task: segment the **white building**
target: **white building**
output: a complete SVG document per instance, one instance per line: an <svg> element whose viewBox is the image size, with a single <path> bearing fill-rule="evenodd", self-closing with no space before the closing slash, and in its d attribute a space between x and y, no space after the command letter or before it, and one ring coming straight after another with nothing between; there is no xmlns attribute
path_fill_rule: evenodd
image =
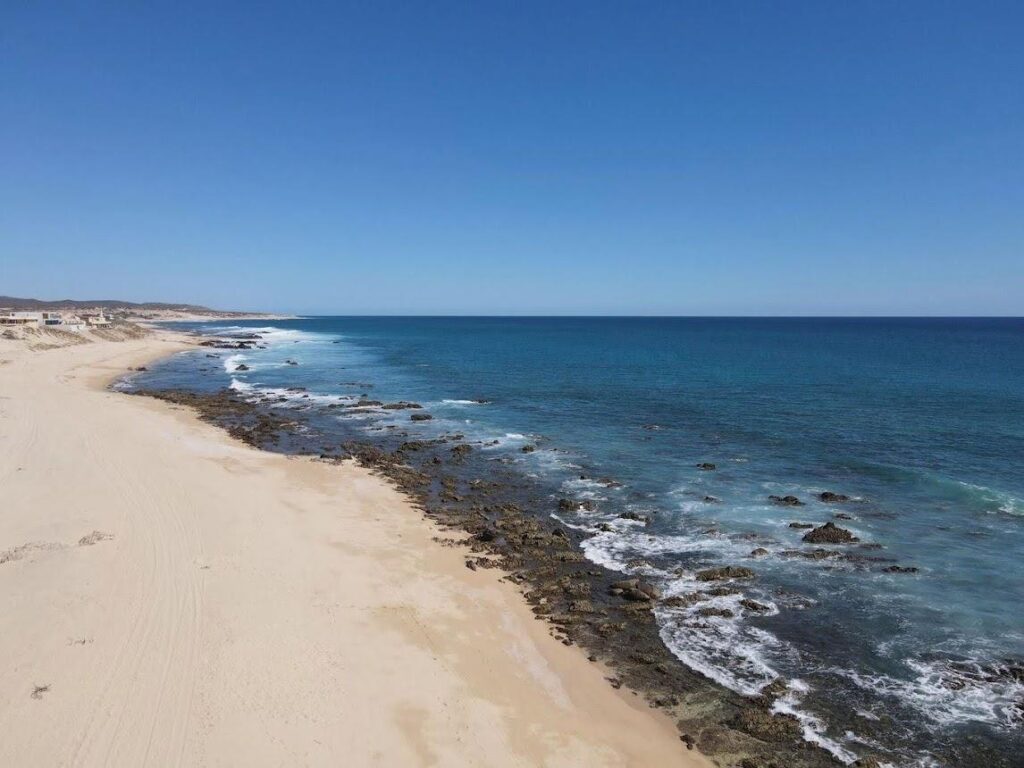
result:
<svg viewBox="0 0 1024 768"><path fill-rule="evenodd" d="M44 325L44 316L50 313L36 312L12 311L5 311L0 314L0 325L15 326L25 326L38 327Z"/></svg>

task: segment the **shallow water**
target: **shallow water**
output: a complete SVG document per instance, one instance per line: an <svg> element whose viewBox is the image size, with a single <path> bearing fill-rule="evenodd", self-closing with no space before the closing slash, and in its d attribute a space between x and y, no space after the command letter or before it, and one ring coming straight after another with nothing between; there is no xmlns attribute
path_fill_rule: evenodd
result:
<svg viewBox="0 0 1024 768"><path fill-rule="evenodd" d="M428 436L454 430L489 444L486 449L549 485L552 495L594 499L597 511L559 514L564 523L594 532L584 546L589 557L611 568L647 574L669 594L692 592L696 568L733 562L757 569L758 579L741 594L716 598L715 605L735 615L694 618L699 607L658 609L664 640L684 662L735 690L751 693L781 674L791 687L779 707L800 714L807 735L845 759L873 748L888 753L895 764L936 764L930 754L955 748L960 765L986 765L991 748L1010 766L1020 753L1024 685L1005 666L1024 657L1024 320L809 319L317 318L304 320L192 326L205 332L257 331L266 349L189 352L138 376L146 386L278 391L292 402L328 406L344 395L421 402L435 420L411 424L405 411L347 415L325 409L319 419L347 430L378 430L389 425ZM786 554L811 549L789 522L823 523L838 513L851 517L834 521L859 537L862 543L835 548L854 557L811 560ZM768 495L797 495L806 505L792 508L769 503ZM851 502L829 505L816 499L823 490L847 494ZM648 526L617 517L625 510L651 516ZM738 606L744 596L769 608L759 615ZM624 485L612 489L592 480L609 476ZM891 565L916 568L917 573L886 573ZM770 554L750 559L758 546Z"/></svg>

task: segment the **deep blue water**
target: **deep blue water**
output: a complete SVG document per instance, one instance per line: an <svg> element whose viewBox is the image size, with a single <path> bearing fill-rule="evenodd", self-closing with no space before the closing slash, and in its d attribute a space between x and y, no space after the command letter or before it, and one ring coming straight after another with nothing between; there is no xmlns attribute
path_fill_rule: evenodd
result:
<svg viewBox="0 0 1024 768"><path fill-rule="evenodd" d="M638 570L658 580L669 594L694 590L693 570L706 564L739 563L756 568L759 577L745 594L770 606L769 615L695 619L694 609L660 609L664 639L685 662L739 691L753 692L778 674L793 682L784 704L804 717L807 733L846 757L873 746L905 750L899 764L928 764L930 746L975 735L1008 750L1019 748L1024 687L999 674L1005 661L1024 659L1024 319L397 318L315 318L275 322L264 338L269 348L241 353L187 353L146 373L146 383L198 387L306 388L329 399L363 393L382 400L413 399L426 405L436 420L411 426L402 413L384 413L347 426L377 428L389 420L428 435L456 429L471 439L500 442L487 449L550 484L553 494L596 498L599 511L564 517L564 522L594 531L585 548L590 557L612 568ZM846 546L854 560L809 560L783 553L811 548L789 522L823 523L841 511L853 519L835 521L875 547ZM788 509L768 502L768 495L797 495L807 505ZM648 527L616 518L626 508L654 516ZM856 501L835 506L815 499L823 490L846 494ZM613 490L578 477L613 477L625 485ZM892 564L919 569L917 573L885 573ZM716 602L741 614L735 595ZM749 558L755 546L770 550L767 557ZM600 521L613 522L613 532L597 532ZM700 462L714 462L715 472L696 469ZM250 371L230 373L243 360ZM237 326L267 328L263 320Z"/></svg>

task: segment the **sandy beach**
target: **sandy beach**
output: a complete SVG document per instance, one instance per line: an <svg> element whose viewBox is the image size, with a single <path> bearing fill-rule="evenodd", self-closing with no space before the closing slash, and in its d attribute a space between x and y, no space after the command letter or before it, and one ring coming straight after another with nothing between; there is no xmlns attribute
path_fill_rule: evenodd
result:
<svg viewBox="0 0 1024 768"><path fill-rule="evenodd" d="M0 764L14 766L699 766L712 764L681 743L674 724L624 689L615 691L578 649L556 642L496 570L468 571L462 554L394 488L364 469L266 453L241 444L179 407L109 391L108 384L125 371L187 346L183 338L157 332L144 338L33 349L23 341L0 340L0 656Z"/></svg>

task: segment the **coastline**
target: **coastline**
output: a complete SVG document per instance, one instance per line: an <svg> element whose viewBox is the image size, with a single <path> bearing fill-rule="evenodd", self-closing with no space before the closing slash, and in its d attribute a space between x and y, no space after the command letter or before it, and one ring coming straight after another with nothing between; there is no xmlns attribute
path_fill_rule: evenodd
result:
<svg viewBox="0 0 1024 768"><path fill-rule="evenodd" d="M461 433L438 439L415 440L400 426L393 430L321 433L314 418L318 410L303 387L273 390L262 396L243 387L192 390L193 362L184 359L172 389L135 384L133 391L196 410L203 419L251 445L277 454L315 456L322 462L350 464L350 459L392 482L421 513L446 530L455 530L464 550L466 568L495 569L516 586L520 598L561 643L579 646L587 657L602 668L611 687L631 691L675 721L680 739L722 764L761 768L778 763L806 767L838 764L836 760L785 706L783 680L750 697L736 693L682 663L667 646L654 611L658 602L627 595L615 588L623 576L586 557L580 546L584 537L557 517L541 513L546 505L521 473L505 471ZM205 340L202 346L234 350L262 342L241 332L221 340ZM709 595L732 593L734 586L711 582L706 589ZM297 410L279 405L289 399L296 400ZM865 757L856 765L875 766L874 759ZM207 368L200 360L198 371L220 370Z"/></svg>
<svg viewBox="0 0 1024 768"><path fill-rule="evenodd" d="M107 384L122 373L189 346L188 340L159 331L140 339L31 351L21 342L0 341L0 411L5 425L3 506L12 511L2 522L3 609L11 629L0 638L0 648L12 662L3 673L1 762L13 764L274 764L459 765L711 765L682 744L672 722L626 691L609 687L599 666L551 637L512 584L499 581L497 571L466 569L464 554L388 482L349 462L335 465L260 451L240 443L179 407L108 391Z"/></svg>

